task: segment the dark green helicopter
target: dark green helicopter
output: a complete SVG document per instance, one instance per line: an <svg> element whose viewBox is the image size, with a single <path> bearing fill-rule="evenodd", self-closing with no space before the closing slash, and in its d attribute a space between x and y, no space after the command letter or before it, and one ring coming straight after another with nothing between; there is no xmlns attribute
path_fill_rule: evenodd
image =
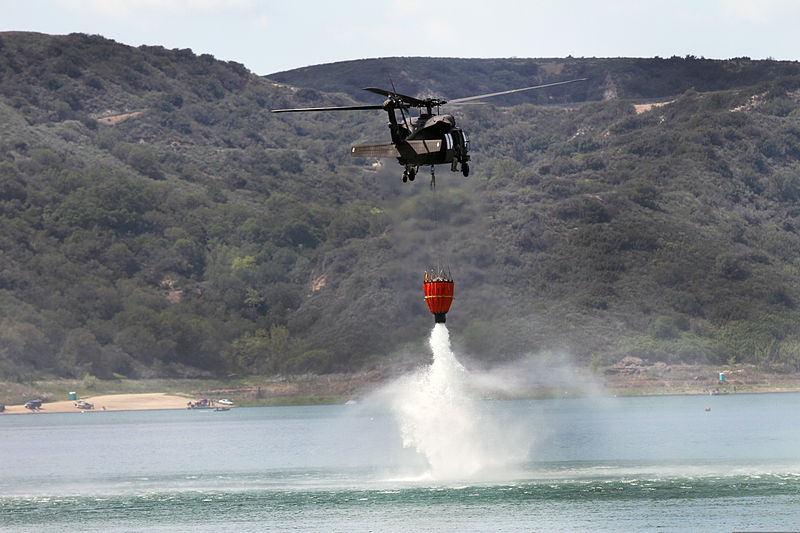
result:
<svg viewBox="0 0 800 533"><path fill-rule="evenodd" d="M462 129L458 128L454 117L449 114L439 114L439 108L446 103L459 104L497 96L583 81L588 78L577 79L461 98L448 101L436 98L421 99L378 88L370 87L363 89L386 97L385 103L378 105L364 105L282 109L272 110L273 113L356 110L384 110L388 113L391 142L355 145L351 147L351 156L369 158L396 158L400 165L404 166L403 181L414 180L420 166L431 166L432 184L434 184L434 165L449 163L453 172L460 170L466 178L469 174L469 141ZM412 107L420 109L417 117L406 116L406 112ZM396 117L396 110L400 110L401 120Z"/></svg>

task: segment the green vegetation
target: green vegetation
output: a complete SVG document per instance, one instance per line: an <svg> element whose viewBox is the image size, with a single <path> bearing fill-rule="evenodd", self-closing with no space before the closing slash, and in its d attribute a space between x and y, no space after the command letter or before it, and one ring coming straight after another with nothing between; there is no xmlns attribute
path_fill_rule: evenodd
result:
<svg viewBox="0 0 800 533"><path fill-rule="evenodd" d="M521 93L499 97L491 100L494 105L571 103L615 99L658 99L679 95L690 89L702 92L727 90L736 87L753 86L762 82L800 74L800 63L784 61L753 61L746 57L727 60L711 60L688 55L684 57L658 58L565 58L531 59L524 58L484 59L397 57L348 61L300 68L268 75L270 79L310 90L345 93L359 101L374 102L362 87L389 84L391 77L398 91L405 94L442 97L451 99L571 79L588 78L588 83L551 88L544 91ZM777 99L773 105L784 110L794 109L790 99Z"/></svg>
<svg viewBox="0 0 800 533"><path fill-rule="evenodd" d="M161 47L130 48L98 36L2 33L0 47L0 379L23 381L53 377L186 378L344 372L418 363L427 356L424 344L432 321L421 296L421 271L438 262L451 266L458 298L448 318L456 347L475 362L487 365L546 350L566 350L597 369L630 355L668 363L749 364L800 371L798 322L800 226L800 65L788 62L683 58L643 60L498 60L392 59L324 65L259 79L239 64ZM466 180L440 167L435 195L422 179L403 186L400 166L349 158L349 144L389 138L382 113L272 115L273 108L351 103L361 86L378 85L402 63L405 75L393 78L399 90L413 94L432 92L452 97L590 74L591 81L506 102L514 107L466 106L452 111L473 140L474 175ZM637 113L633 103L658 101L668 103Z"/></svg>

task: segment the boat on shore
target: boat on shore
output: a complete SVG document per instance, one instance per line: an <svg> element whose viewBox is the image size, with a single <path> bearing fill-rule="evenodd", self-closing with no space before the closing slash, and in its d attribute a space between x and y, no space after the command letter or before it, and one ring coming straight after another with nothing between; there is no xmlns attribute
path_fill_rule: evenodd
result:
<svg viewBox="0 0 800 533"><path fill-rule="evenodd" d="M191 401L187 402L187 409L213 409L213 401L203 398L202 398L193 402Z"/></svg>

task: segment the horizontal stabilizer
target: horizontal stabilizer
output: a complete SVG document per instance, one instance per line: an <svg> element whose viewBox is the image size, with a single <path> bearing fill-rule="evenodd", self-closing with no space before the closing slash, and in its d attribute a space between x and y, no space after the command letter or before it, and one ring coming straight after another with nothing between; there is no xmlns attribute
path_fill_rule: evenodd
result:
<svg viewBox="0 0 800 533"><path fill-rule="evenodd" d="M401 157L401 150L404 156L412 155L407 152L410 151L417 155L436 153L441 150L442 144L442 140L411 140L398 145L391 143L381 143L358 145L351 147L351 156L355 157L374 158L392 158Z"/></svg>

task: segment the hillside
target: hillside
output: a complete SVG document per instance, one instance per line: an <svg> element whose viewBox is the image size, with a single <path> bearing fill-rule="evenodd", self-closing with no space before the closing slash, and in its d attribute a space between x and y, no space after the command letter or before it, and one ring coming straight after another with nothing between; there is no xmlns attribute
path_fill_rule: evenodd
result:
<svg viewBox="0 0 800 533"><path fill-rule="evenodd" d="M459 98L452 81L462 75L450 60L412 58L348 63L302 69L303 77L342 81L324 88L286 72L268 79L255 76L242 65L160 47L131 48L97 36L2 33L0 45L0 378L23 379L46 375L143 377L350 371L418 362L428 356L423 344L432 322L421 296L421 271L437 261L449 265L456 281L456 301L447 319L458 350L480 366L531 354L565 352L584 364L610 365L628 354L662 362L748 362L776 368L800 368L800 339L797 328L799 226L800 88L796 62L715 61L715 84L700 83L711 75L704 60L567 60L558 75L570 77L592 69L592 84L535 96L542 102L569 105L462 106L455 115L472 139L475 172L468 180L439 168L435 194L422 173L416 183L400 183L401 167L348 157L349 144L388 139L382 112L272 115L273 108L346 104L402 61L414 75L393 78L400 91L416 95L432 89ZM501 61L459 60L456 65L470 70L468 92L513 88L525 76ZM661 104L640 113L640 99Z"/></svg>
<svg viewBox="0 0 800 533"><path fill-rule="evenodd" d="M398 92L413 95L443 97L451 99L570 79L588 78L587 82L579 85L503 96L491 100L492 104L505 106L526 103L541 105L617 99L648 99L671 98L691 89L701 92L717 91L746 87L788 76L800 75L800 62L740 59L714 60L688 56L666 58L531 58L475 59L400 57L356 60L300 68L268 75L269 79L312 90L346 93L356 100L372 102L371 95L361 90L368 84L390 87L393 82Z"/></svg>

